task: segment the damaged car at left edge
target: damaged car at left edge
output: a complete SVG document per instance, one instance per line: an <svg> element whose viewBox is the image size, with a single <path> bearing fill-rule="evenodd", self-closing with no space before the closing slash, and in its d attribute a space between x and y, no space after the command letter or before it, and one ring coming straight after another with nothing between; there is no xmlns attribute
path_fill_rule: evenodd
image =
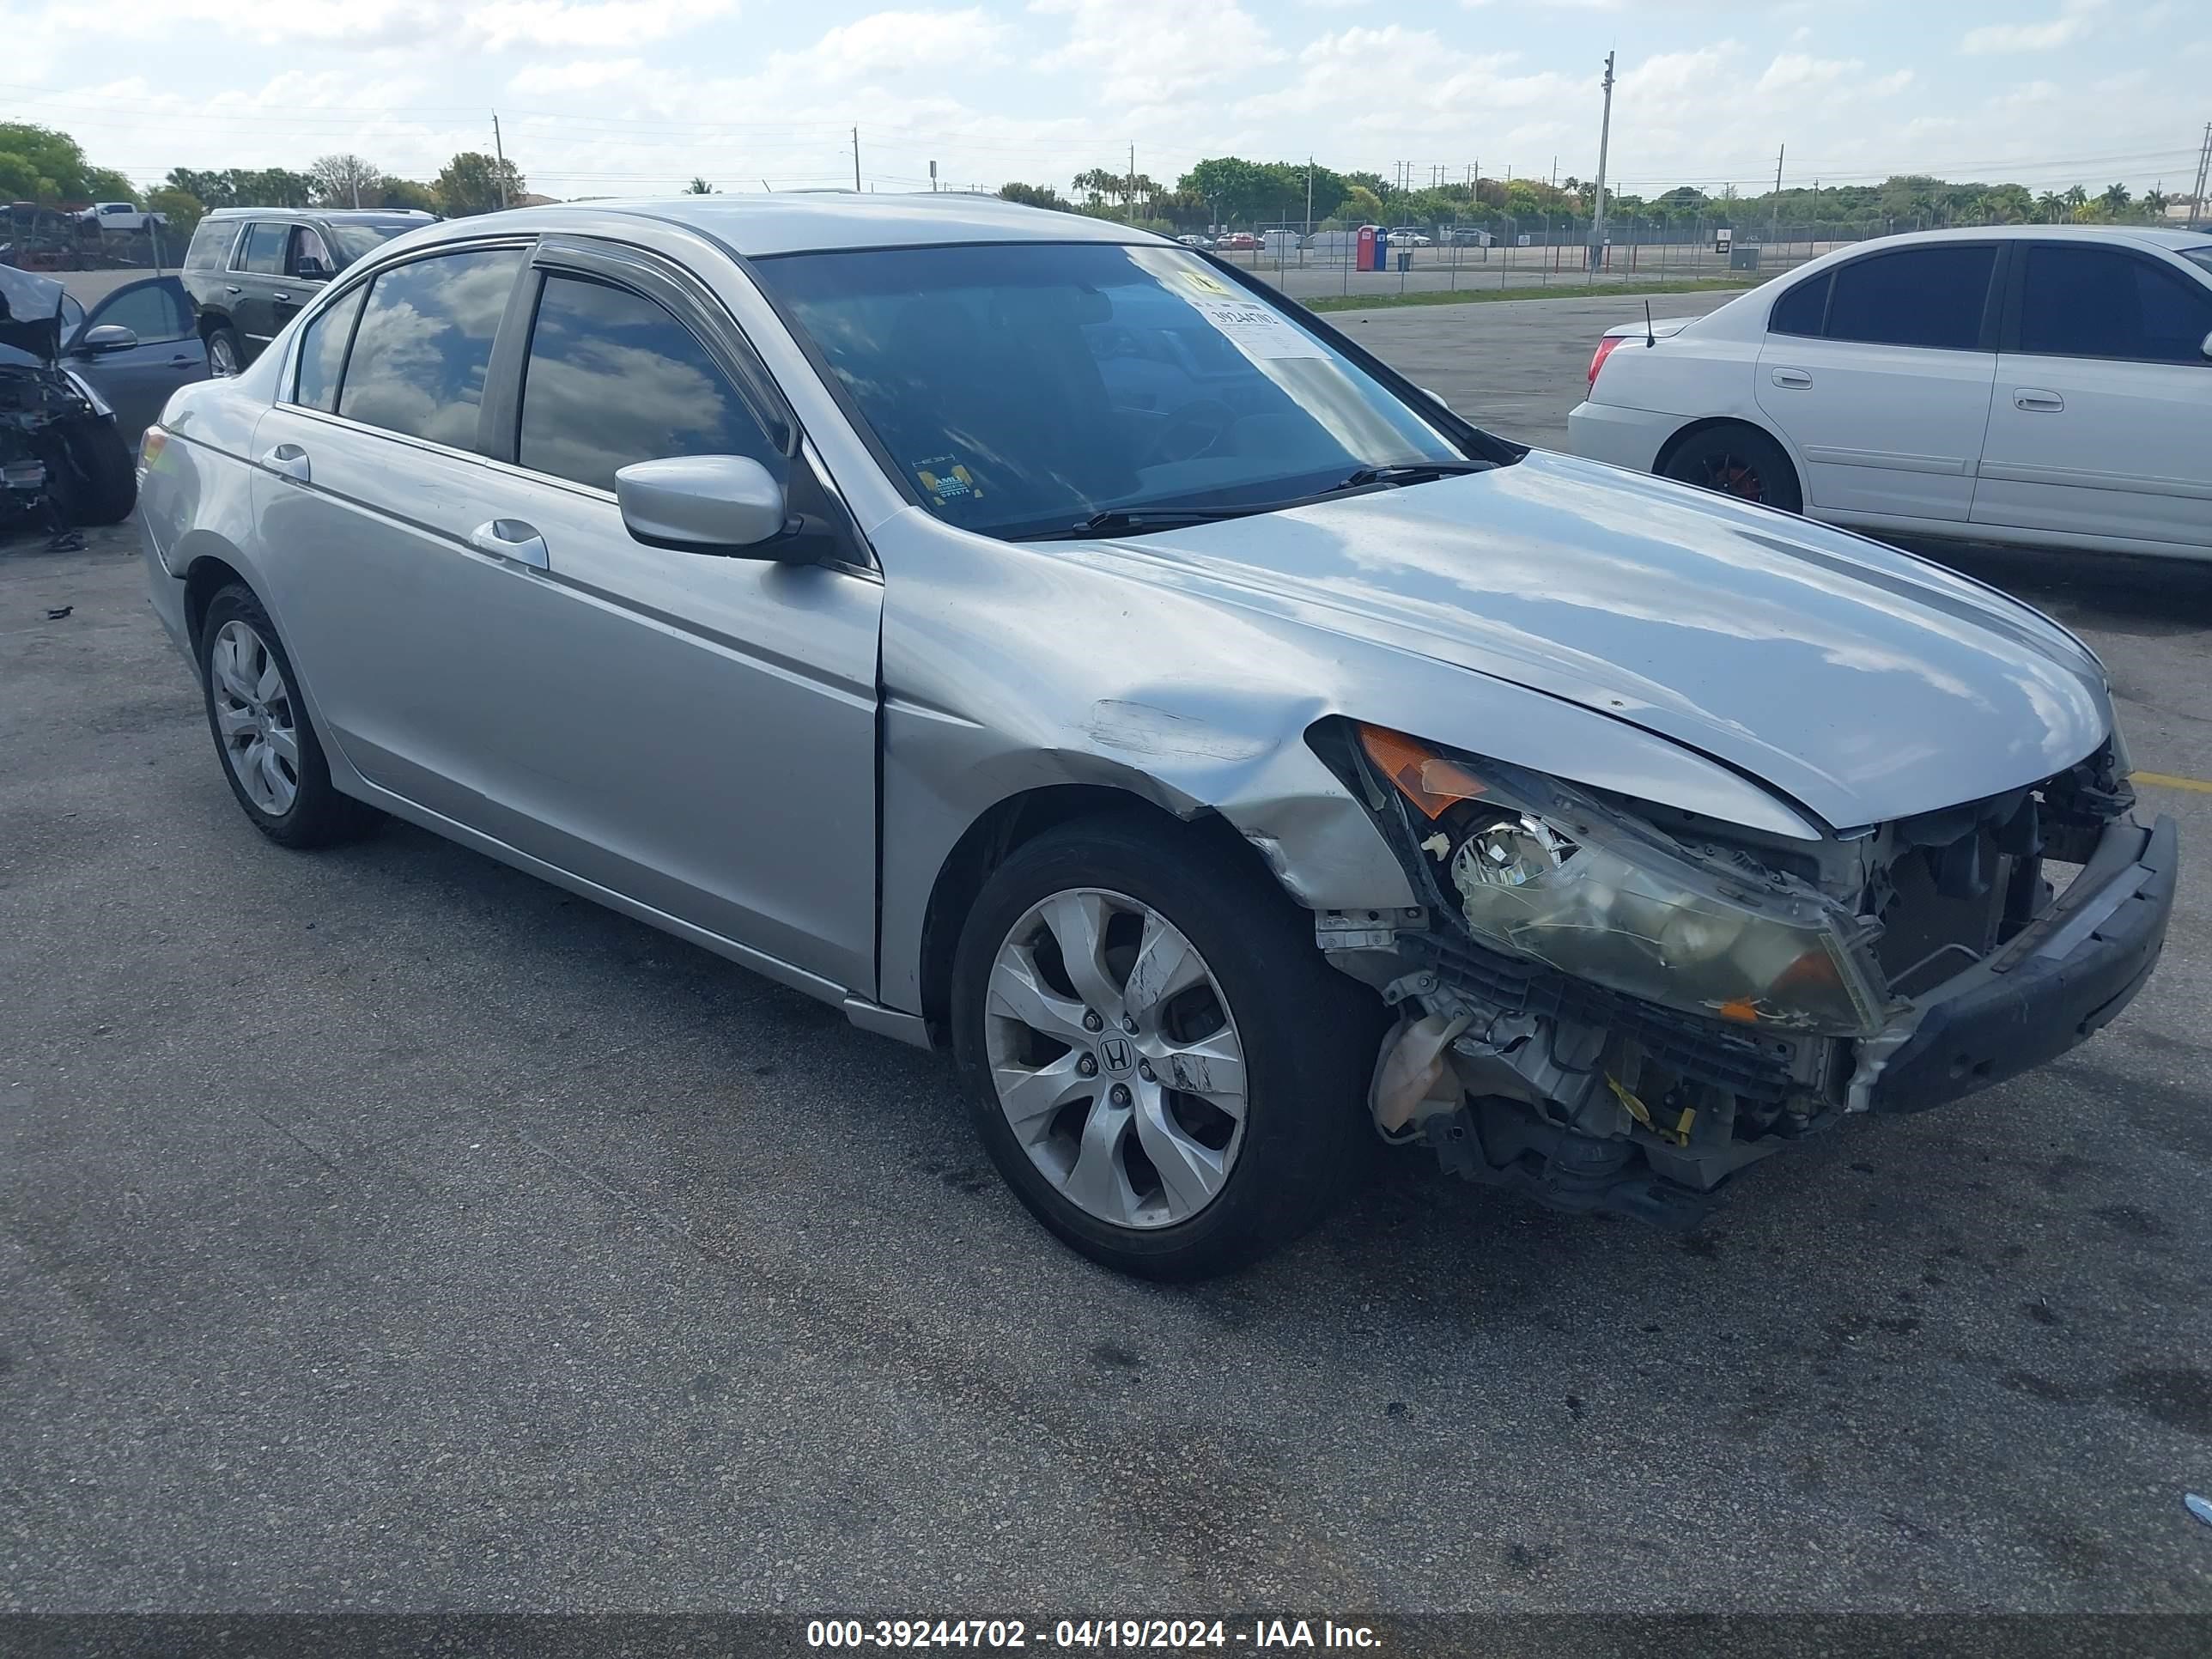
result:
<svg viewBox="0 0 2212 1659"><path fill-rule="evenodd" d="M59 283L44 276L0 264L0 530L20 526L60 534L74 527L120 523L129 515L136 498L134 443L173 390L206 373L205 352L191 332L191 302L174 276L145 278L114 289L88 313Z"/></svg>
<svg viewBox="0 0 2212 1659"><path fill-rule="evenodd" d="M532 208L415 230L340 273L241 374L179 392L143 441L142 539L153 605L199 681L217 763L249 823L287 847L331 845L389 812L835 1004L856 1025L953 1054L977 1132L1016 1194L1061 1240L1117 1269L1169 1279L1224 1271L1296 1236L1347 1189L1376 1139L1414 1147L1467 1181L1562 1208L1692 1226L1746 1169L1847 1121L1952 1102L2081 1044L2142 991L2162 950L2179 867L2173 823L2139 820L2105 669L2051 618L1924 560L1769 508L1508 442L1468 422L1334 329L1226 264L1127 228L968 197L783 196Z"/></svg>

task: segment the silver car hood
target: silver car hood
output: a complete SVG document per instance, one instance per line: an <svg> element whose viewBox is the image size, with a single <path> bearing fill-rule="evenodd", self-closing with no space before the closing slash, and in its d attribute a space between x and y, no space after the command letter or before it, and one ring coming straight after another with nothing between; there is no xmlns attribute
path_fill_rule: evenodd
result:
<svg viewBox="0 0 2212 1659"><path fill-rule="evenodd" d="M1989 796L2043 779L2094 752L2111 730L2104 671L2077 639L2037 611L1919 559L1813 522L1571 458L1537 451L1507 468L1099 545L1097 553L1139 564L1144 577L1512 682L1640 726L1757 778L1837 829L1873 823ZM1443 706L1418 735L1481 754L1486 733Z"/></svg>

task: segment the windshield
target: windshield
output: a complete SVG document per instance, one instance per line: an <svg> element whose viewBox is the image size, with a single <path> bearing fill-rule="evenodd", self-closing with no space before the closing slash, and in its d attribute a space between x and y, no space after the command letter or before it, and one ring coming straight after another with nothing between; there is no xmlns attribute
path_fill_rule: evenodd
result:
<svg viewBox="0 0 2212 1659"><path fill-rule="evenodd" d="M327 228L330 236L337 245L342 262L349 264L384 243L416 227L415 222L402 222L390 224L362 223L358 222L330 224Z"/></svg>
<svg viewBox="0 0 2212 1659"><path fill-rule="evenodd" d="M1225 509L1287 500L1330 488L1360 469L1468 461L1425 416L1291 317L1183 249L1157 246L1019 243L809 253L760 258L755 268L809 334L896 465L935 515L965 528L1006 538L1056 533L1108 510Z"/></svg>

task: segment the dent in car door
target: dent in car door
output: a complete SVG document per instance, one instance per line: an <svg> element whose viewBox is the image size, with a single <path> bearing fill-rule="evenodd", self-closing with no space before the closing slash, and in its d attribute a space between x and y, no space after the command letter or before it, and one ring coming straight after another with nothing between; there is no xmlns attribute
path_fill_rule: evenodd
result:
<svg viewBox="0 0 2212 1659"><path fill-rule="evenodd" d="M545 568L511 567L499 627L477 634L478 669L497 690L479 776L511 839L541 858L848 988L874 988L878 677L882 586L872 572L845 563L791 563L650 548L630 537L608 487L617 465L668 453L748 453L787 479L794 513L836 514L811 460L790 455L791 422L714 301L679 271L628 255L576 246L541 251L547 283L528 349L516 351L518 468L495 470L483 517L509 537L535 536Z"/></svg>
<svg viewBox="0 0 2212 1659"><path fill-rule="evenodd" d="M2037 243L2021 249L1991 401L1989 433L1972 515L1975 523L2212 546L2212 362L2203 351L2212 326L2212 285L2142 252L2079 244Z"/></svg>
<svg viewBox="0 0 2212 1659"><path fill-rule="evenodd" d="M1795 445L1806 463L1805 497L1812 508L1961 521L1969 516L1996 364L1993 341L1985 339L1996 249L1990 244L1935 244L1869 255L1836 266L1816 335L1770 332L1760 353L1754 391L1761 408Z"/></svg>

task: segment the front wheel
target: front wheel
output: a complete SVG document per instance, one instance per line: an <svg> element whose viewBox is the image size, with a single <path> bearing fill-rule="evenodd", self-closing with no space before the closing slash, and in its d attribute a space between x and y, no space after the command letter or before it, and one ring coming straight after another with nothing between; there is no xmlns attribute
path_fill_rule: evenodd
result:
<svg viewBox="0 0 2212 1659"><path fill-rule="evenodd" d="M1383 1024L1378 1000L1328 966L1314 944L1310 921L1251 862L1189 830L1130 816L1066 825L1023 847L990 877L967 921L956 957L952 1004L954 1047L976 1127L1001 1174L1041 1222L1080 1252L1115 1269L1157 1279L1201 1278L1243 1265L1311 1227L1368 1161L1364 1086Z"/></svg>
<svg viewBox="0 0 2212 1659"><path fill-rule="evenodd" d="M1768 434L1744 423L1727 423L1697 432L1675 447L1659 471L1669 478L1793 513L1802 511L1802 495L1796 473L1787 453Z"/></svg>

